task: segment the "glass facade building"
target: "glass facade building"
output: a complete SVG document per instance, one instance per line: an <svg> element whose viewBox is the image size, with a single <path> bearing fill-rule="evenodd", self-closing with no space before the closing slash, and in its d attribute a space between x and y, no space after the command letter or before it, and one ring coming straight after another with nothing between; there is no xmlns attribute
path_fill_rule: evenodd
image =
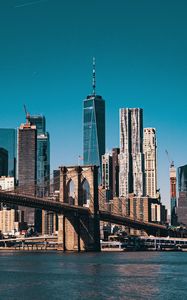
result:
<svg viewBox="0 0 187 300"><path fill-rule="evenodd" d="M46 121L44 116L40 115L34 115L29 118L31 124L36 126L37 132L37 192L38 196L44 196L48 194L49 192L50 169L50 145L49 134L46 130Z"/></svg>
<svg viewBox="0 0 187 300"><path fill-rule="evenodd" d="M30 123L36 126L37 134L37 163L36 161L37 169L37 187L36 192L37 196L42 197L48 196L50 191L50 139L49 134L46 130L46 121L45 116L41 115L30 115L29 118ZM50 216L54 213L50 213L37 209L35 212L35 227L37 231L45 234L52 233L48 230L53 226L53 217ZM49 222L50 226L48 227Z"/></svg>
<svg viewBox="0 0 187 300"><path fill-rule="evenodd" d="M96 95L92 94L94 95L89 96L84 100L83 115L83 153L84 165L96 165L100 167L100 174L101 172L101 166L102 156L105 152L105 102L101 96ZM101 173L100 175L100 181L101 179Z"/></svg>
<svg viewBox="0 0 187 300"><path fill-rule="evenodd" d="M178 186L179 192L187 192L187 165L185 165L178 168Z"/></svg>
<svg viewBox="0 0 187 300"><path fill-rule="evenodd" d="M37 135L44 134L45 134L46 130L46 121L44 116L42 115L31 115L33 116L29 116L30 123L36 126L37 130Z"/></svg>
<svg viewBox="0 0 187 300"><path fill-rule="evenodd" d="M2 148L8 151L8 176L15 177L16 177L16 166L17 148L17 144L16 140L17 138L16 129L0 128L0 148Z"/></svg>
<svg viewBox="0 0 187 300"><path fill-rule="evenodd" d="M8 151L6 149L2 148L0 148L0 176L8 176Z"/></svg>

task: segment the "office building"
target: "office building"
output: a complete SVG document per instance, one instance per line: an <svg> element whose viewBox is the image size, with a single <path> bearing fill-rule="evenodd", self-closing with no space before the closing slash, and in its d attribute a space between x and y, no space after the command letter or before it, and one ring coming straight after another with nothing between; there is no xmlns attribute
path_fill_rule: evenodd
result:
<svg viewBox="0 0 187 300"><path fill-rule="evenodd" d="M36 126L32 125L29 123L25 124L23 124L19 127L18 134L18 169L19 189L21 190L32 195L35 195L35 189L37 174L37 159L36 161L37 155L37 139L36 141L37 133Z"/></svg>
<svg viewBox="0 0 187 300"><path fill-rule="evenodd" d="M113 184L112 164L112 157L110 153L104 153L106 154L102 155L102 186L103 188L106 192L106 201L110 201L108 200L112 199L113 194L112 187L113 189Z"/></svg>
<svg viewBox="0 0 187 300"><path fill-rule="evenodd" d="M133 193L137 196L141 196L145 194L145 187L144 180L145 182L144 166L143 143L143 110L140 108L124 108L120 110L120 143L119 166L119 196L127 197L129 193Z"/></svg>
<svg viewBox="0 0 187 300"><path fill-rule="evenodd" d="M2 148L8 152L8 174L2 174L2 176L7 176L16 177L16 165L17 147L17 136L16 131L15 129L1 128L0 129L0 148Z"/></svg>
<svg viewBox="0 0 187 300"><path fill-rule="evenodd" d="M185 165L178 168L178 187L179 195L178 202L177 213L178 223L182 225L187 226L187 165Z"/></svg>
<svg viewBox="0 0 187 300"><path fill-rule="evenodd" d="M35 125L36 126L37 134L37 182L37 192L36 190L37 195L41 197L46 196L49 194L50 179L50 145L49 134L46 130L46 121L44 116L40 115L31 115L29 118L31 125Z"/></svg>
<svg viewBox="0 0 187 300"><path fill-rule="evenodd" d="M96 95L95 73L95 60L93 60L93 90L92 94L87 97L84 101L83 106L83 153L84 165L96 165L100 167L99 174L99 180L101 183L101 164L102 156L105 152L105 102L101 96Z"/></svg>
<svg viewBox="0 0 187 300"><path fill-rule="evenodd" d="M156 198L157 194L157 152L156 133L156 129L154 128L144 128L143 151L144 153L145 177L145 190L146 195L152 198Z"/></svg>
<svg viewBox="0 0 187 300"><path fill-rule="evenodd" d="M103 196L104 194L106 195L106 199L107 201L113 199L113 197L118 197L119 195L119 166L118 162L119 148L113 148L111 152L107 153L105 153L102 157L102 182ZM105 193L104 191L105 189Z"/></svg>
<svg viewBox="0 0 187 300"><path fill-rule="evenodd" d="M46 133L46 121L45 116L41 115L29 115L29 119L31 124L36 126L37 130L37 135L44 134Z"/></svg>
<svg viewBox="0 0 187 300"><path fill-rule="evenodd" d="M176 210L177 204L176 187L176 180L177 182L176 173L176 169L174 165L174 162L172 162L170 166L169 172L170 174L170 211L171 221L171 225L176 226L177 224L177 219Z"/></svg>
<svg viewBox="0 0 187 300"><path fill-rule="evenodd" d="M0 148L0 176L8 176L8 151L6 149L2 148Z"/></svg>
<svg viewBox="0 0 187 300"><path fill-rule="evenodd" d="M37 170L37 134L36 125L31 125L27 118L27 123L20 126L18 130L18 176L19 188L20 192L32 195L36 195ZM35 209L32 208L20 207L21 210L24 211L24 219L30 227L35 225Z"/></svg>
<svg viewBox="0 0 187 300"><path fill-rule="evenodd" d="M35 125L36 126L37 134L37 162L36 166L37 172L37 182L36 195L40 197L44 197L49 195L50 185L50 145L49 134L46 130L46 121L45 116L41 115L29 115L29 120L31 125ZM49 221L45 219L49 218L51 221L51 215L47 212L41 211L40 209L36 209L35 212L35 229L39 232L43 231L47 234L48 233L46 229L42 229L42 226L46 226L47 225Z"/></svg>
<svg viewBox="0 0 187 300"><path fill-rule="evenodd" d="M113 195L111 196L116 197L120 196L119 195L119 165L118 156L120 152L120 149L118 148L113 148L112 151L112 191Z"/></svg>

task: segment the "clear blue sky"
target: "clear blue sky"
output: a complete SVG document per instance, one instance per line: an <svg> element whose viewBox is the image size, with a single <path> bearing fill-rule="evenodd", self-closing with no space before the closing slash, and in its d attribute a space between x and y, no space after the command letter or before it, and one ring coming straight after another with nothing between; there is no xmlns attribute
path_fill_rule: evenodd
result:
<svg viewBox="0 0 187 300"><path fill-rule="evenodd" d="M114 1L110 0L68 0L0 0L0 7L0 115L0 127L18 127L24 120L23 104L26 104L31 114L43 113L47 120L47 127L51 137L51 169L55 168L62 164L75 164L79 154L82 154L82 101L91 91L92 56L96 56L97 82L97 91L106 101L106 121L107 137L106 144L108 149L119 145L119 107L142 107L144 111L144 126L156 127L158 135L158 153L159 185L164 203L169 203L169 165L165 152L166 148L177 166L187 163L187 16L187 0L118 0Z"/></svg>

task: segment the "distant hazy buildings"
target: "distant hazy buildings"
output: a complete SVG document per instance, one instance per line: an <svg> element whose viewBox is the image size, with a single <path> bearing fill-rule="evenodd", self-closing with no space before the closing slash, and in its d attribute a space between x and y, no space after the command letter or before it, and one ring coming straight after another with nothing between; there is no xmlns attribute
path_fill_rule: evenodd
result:
<svg viewBox="0 0 187 300"><path fill-rule="evenodd" d="M152 198L156 198L157 194L157 150L156 133L156 129L154 128L144 128L144 134L143 149L144 155L145 175L145 183L146 195Z"/></svg>
<svg viewBox="0 0 187 300"><path fill-rule="evenodd" d="M143 110L140 108L121 108L120 111L120 143L119 166L119 195L127 197L129 193L133 193L138 196L141 196L145 194L144 189L144 166L143 143Z"/></svg>
<svg viewBox="0 0 187 300"><path fill-rule="evenodd" d="M101 173L101 160L102 156L105 152L105 102L101 96L96 95L95 86L95 61L93 61L93 90L92 94L88 96L84 101L83 106L83 153L84 165L95 165L100 166L100 175ZM101 182L101 175L100 180Z"/></svg>
<svg viewBox="0 0 187 300"><path fill-rule="evenodd" d="M185 165L178 168L178 192L179 190L178 206L177 211L178 223L183 224L186 226L187 226L187 165Z"/></svg>
<svg viewBox="0 0 187 300"><path fill-rule="evenodd" d="M16 130L14 129L0 128L0 147L8 152L8 174L3 174L1 175L8 176L6 175L16 177L16 167L17 141L16 143L17 139Z"/></svg>

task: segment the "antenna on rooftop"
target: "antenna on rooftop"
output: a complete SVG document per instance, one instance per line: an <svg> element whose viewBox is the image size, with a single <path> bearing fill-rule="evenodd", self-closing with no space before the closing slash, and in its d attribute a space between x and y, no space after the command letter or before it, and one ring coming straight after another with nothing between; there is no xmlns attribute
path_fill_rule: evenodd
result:
<svg viewBox="0 0 187 300"><path fill-rule="evenodd" d="M95 57L93 57L93 74L92 72L93 75L92 80L93 94L95 97L96 93L96 77L95 62Z"/></svg>
<svg viewBox="0 0 187 300"><path fill-rule="evenodd" d="M27 111L26 106L24 103L24 109L26 117L26 119L27 125L30 121L30 113Z"/></svg>

